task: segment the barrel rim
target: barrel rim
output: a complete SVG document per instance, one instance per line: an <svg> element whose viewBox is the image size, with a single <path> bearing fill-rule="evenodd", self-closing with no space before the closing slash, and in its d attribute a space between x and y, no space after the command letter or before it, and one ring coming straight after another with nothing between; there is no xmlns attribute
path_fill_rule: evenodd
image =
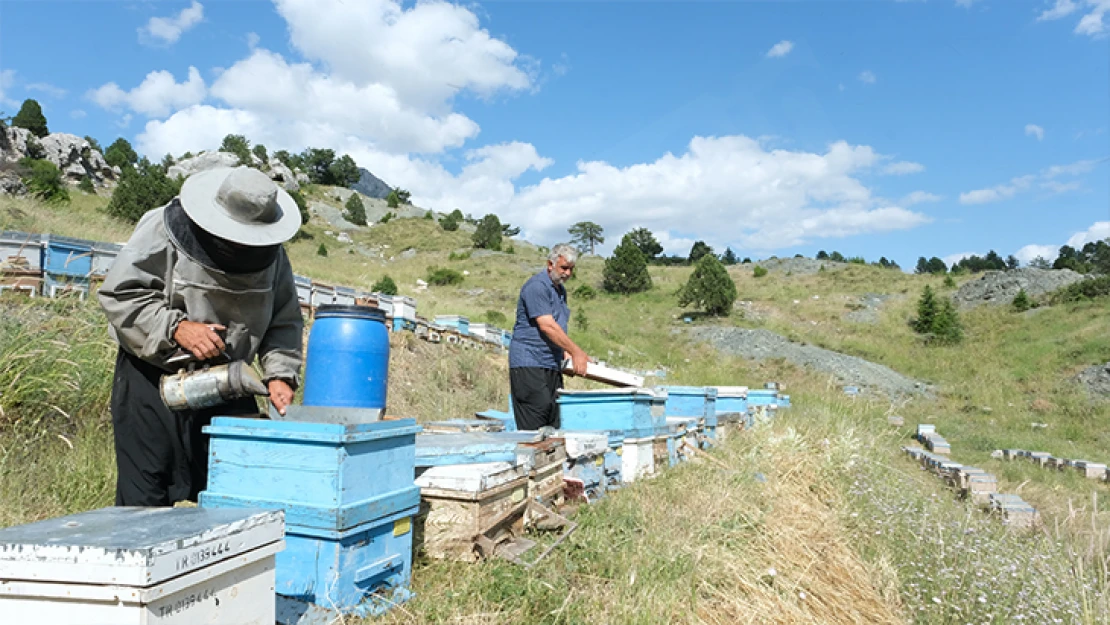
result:
<svg viewBox="0 0 1110 625"><path fill-rule="evenodd" d="M367 319L377 321L385 322L385 312L379 309L364 306L345 304L325 304L319 305L316 309L315 316L317 319L323 317L343 317Z"/></svg>

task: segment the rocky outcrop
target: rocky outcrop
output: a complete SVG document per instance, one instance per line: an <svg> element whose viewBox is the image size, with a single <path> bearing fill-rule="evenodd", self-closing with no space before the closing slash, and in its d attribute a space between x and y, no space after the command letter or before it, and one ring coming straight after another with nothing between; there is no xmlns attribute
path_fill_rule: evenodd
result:
<svg viewBox="0 0 1110 625"><path fill-rule="evenodd" d="M30 146L34 143L38 144L41 157L57 166L69 183L76 183L87 177L100 186L109 186L119 179L120 172L119 168L110 166L99 151L95 150L87 140L78 136L64 133L54 133L40 139L34 138L30 132L22 128L5 128L0 131L4 135L0 140L0 161L12 163L29 156L35 156L34 151ZM4 189L11 187L5 182Z"/></svg>
<svg viewBox="0 0 1110 625"><path fill-rule="evenodd" d="M27 194L27 189L19 176L9 171L0 171L0 194L19 196Z"/></svg>
<svg viewBox="0 0 1110 625"><path fill-rule="evenodd" d="M279 184L288 191L298 191L300 187L296 174L288 167L278 159L272 157L268 164L268 173L271 179Z"/></svg>
<svg viewBox="0 0 1110 625"><path fill-rule="evenodd" d="M1024 290L1029 297L1036 297L1051 292L1083 279L1083 275L1067 269L1059 270L1050 270L1028 267L1007 271L988 271L977 279L965 282L952 297L960 307L969 308L984 304L997 305L1005 305L1011 303L1020 290Z"/></svg>
<svg viewBox="0 0 1110 625"><path fill-rule="evenodd" d="M236 167L239 163L238 157L230 153L217 151L206 151L192 157L180 160L167 170L167 176L171 178L186 178L197 173L220 167Z"/></svg>
<svg viewBox="0 0 1110 625"><path fill-rule="evenodd" d="M369 197L379 199L386 199L392 190L390 186L365 168L359 168L360 178L351 188Z"/></svg>

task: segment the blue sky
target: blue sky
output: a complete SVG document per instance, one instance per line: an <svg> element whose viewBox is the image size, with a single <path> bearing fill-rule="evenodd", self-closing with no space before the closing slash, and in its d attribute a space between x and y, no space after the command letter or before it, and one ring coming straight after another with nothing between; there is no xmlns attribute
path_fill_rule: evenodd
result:
<svg viewBox="0 0 1110 625"><path fill-rule="evenodd" d="M382 0L168 1L0 1L0 107L11 115L26 96L40 100L53 130L95 136L105 145L122 135L153 157L217 147L223 134L238 132L271 148L335 147L390 183L410 189L417 204L445 211L496 212L537 243L555 244L573 222L588 219L606 227L607 252L629 228L651 228L672 253L685 253L696 239L752 257L836 250L874 260L883 255L911 268L920 255L949 258L993 250L1027 259L1110 233L1110 0L853 0L758 2L494 2L460 5Z"/></svg>

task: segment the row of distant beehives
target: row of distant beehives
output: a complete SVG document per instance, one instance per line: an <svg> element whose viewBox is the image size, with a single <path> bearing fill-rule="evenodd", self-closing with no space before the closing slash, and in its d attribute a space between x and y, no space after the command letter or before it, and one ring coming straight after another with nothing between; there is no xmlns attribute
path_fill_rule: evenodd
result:
<svg viewBox="0 0 1110 625"><path fill-rule="evenodd" d="M948 456L951 450L949 443L937 433L935 426L930 424L919 424L914 437L928 449L910 446L902 447L905 452L957 490L961 496L998 515L1008 526L1026 529L1034 527L1039 523L1039 515L1036 509L1016 494L998 493L998 478L984 470L952 461Z"/></svg>
<svg viewBox="0 0 1110 625"><path fill-rule="evenodd" d="M11 291L34 297L76 297L82 299L95 292L115 260L121 245L46 234L42 235L15 231L0 231L0 293ZM392 296L314 281L307 277L295 276L298 299L302 308L309 317L319 305L352 305L382 309L392 332L410 331L431 342L457 344L465 348L507 349L511 341L511 332L484 323L470 323L466 317L455 315L442 315L430 320L418 316L415 298L398 295Z"/></svg>

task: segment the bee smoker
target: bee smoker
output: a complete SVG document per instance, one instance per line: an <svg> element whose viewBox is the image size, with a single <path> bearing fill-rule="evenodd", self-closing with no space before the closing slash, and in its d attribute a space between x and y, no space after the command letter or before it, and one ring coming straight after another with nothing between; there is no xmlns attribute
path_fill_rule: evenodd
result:
<svg viewBox="0 0 1110 625"><path fill-rule="evenodd" d="M193 364L187 369L182 369L175 373L161 376L160 390L161 398L167 407L175 411L209 408L240 398L259 395L268 395L268 390L254 370L244 361L234 361L226 364L204 366L198 369Z"/></svg>

